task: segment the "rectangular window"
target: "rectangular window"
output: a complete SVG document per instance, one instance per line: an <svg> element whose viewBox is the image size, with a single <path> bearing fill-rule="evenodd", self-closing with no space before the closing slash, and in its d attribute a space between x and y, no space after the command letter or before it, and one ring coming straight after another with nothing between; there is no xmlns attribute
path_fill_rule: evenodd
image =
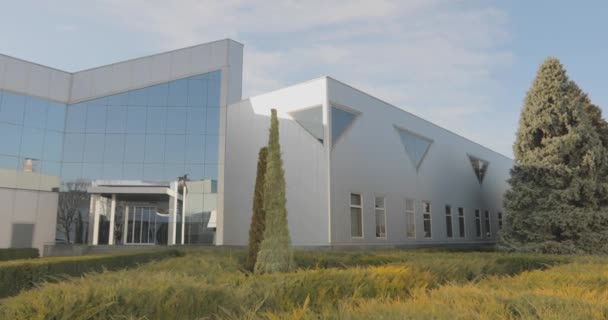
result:
<svg viewBox="0 0 608 320"><path fill-rule="evenodd" d="M450 204L445 206L446 232L447 238L451 238L453 237L452 222L452 213Z"/></svg>
<svg viewBox="0 0 608 320"><path fill-rule="evenodd" d="M351 229L351 237L363 237L362 214L362 206L361 195L352 193L350 195L350 207Z"/></svg>
<svg viewBox="0 0 608 320"><path fill-rule="evenodd" d="M503 226L503 221L502 212L498 212L498 224L499 230L501 230Z"/></svg>
<svg viewBox="0 0 608 320"><path fill-rule="evenodd" d="M405 199L405 204L406 226L406 232L407 238L412 239L416 238L415 237L415 217L414 200L412 199Z"/></svg>
<svg viewBox="0 0 608 320"><path fill-rule="evenodd" d="M480 238L482 233L481 230L481 218L479 209L476 209L475 212L475 219L476 233L476 237Z"/></svg>
<svg viewBox="0 0 608 320"><path fill-rule="evenodd" d="M424 237L426 238L430 238L432 237L431 226L431 206L430 202L423 201L422 203L423 211L423 217Z"/></svg>
<svg viewBox="0 0 608 320"><path fill-rule="evenodd" d="M464 238L465 236L465 221L464 208L460 207L458 209L459 233L459 237Z"/></svg>
<svg viewBox="0 0 608 320"><path fill-rule="evenodd" d="M386 238L386 215L385 202L385 198L381 196L377 196L375 199L375 210L376 232L376 238Z"/></svg>
<svg viewBox="0 0 608 320"><path fill-rule="evenodd" d="M488 210L485 210L484 213L484 220L486 237L488 238L491 237L490 217Z"/></svg>

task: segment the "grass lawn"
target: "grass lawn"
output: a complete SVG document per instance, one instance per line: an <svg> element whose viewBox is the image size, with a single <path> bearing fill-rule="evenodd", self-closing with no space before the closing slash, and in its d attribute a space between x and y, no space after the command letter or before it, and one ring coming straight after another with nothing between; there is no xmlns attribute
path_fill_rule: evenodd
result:
<svg viewBox="0 0 608 320"><path fill-rule="evenodd" d="M299 267L297 272L255 276L241 270L245 251L216 249L204 251L189 251L183 256L149 263L128 270L93 273L55 283L47 283L13 297L0 300L0 319L410 319L608 319L608 257L531 255L484 252L450 252L414 250L399 250L368 252L296 252L296 260Z"/></svg>

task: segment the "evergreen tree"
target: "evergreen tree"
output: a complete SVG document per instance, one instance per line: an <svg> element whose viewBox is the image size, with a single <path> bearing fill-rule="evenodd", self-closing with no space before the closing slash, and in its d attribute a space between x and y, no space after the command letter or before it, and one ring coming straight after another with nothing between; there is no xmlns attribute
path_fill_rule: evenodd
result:
<svg viewBox="0 0 608 320"><path fill-rule="evenodd" d="M541 66L525 100L514 146L515 166L511 172L510 188L505 197L506 225L501 235L501 245L510 249L547 252L607 252L608 248L605 244L608 239L608 216L604 206L608 197L606 178L608 159L598 128L592 121L591 103L577 86L569 80L563 67L556 58L549 58Z"/></svg>
<svg viewBox="0 0 608 320"><path fill-rule="evenodd" d="M246 259L245 266L247 270L253 271L255 266L257 256L261 242L263 238L265 227L265 211L263 206L264 196L264 182L267 163L267 155L268 151L267 147L262 147L259 152L257 167L257 172L253 200L252 217L249 234L248 254Z"/></svg>
<svg viewBox="0 0 608 320"><path fill-rule="evenodd" d="M269 137L267 164L265 176L264 193L264 207L266 214L266 224L264 234L264 238L262 241L255 266L255 273L262 273L285 272L293 269L294 265L293 251L291 244L287 221L286 194L284 173L279 140L279 125L276 108L271 110L271 123Z"/></svg>

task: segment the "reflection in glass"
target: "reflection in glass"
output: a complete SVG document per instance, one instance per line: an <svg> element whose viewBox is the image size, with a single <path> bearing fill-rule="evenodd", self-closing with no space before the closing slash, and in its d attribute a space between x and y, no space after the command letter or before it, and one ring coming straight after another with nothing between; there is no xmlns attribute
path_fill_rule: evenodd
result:
<svg viewBox="0 0 608 320"><path fill-rule="evenodd" d="M165 133L165 127L167 115L167 107L147 107L146 133Z"/></svg>
<svg viewBox="0 0 608 320"><path fill-rule="evenodd" d="M22 132L21 147L20 149L21 157L25 158L40 159L42 158L44 138L44 131L43 129L24 127Z"/></svg>
<svg viewBox="0 0 608 320"><path fill-rule="evenodd" d="M128 107L127 115L127 119L126 132L129 133L145 133L146 129L146 119L147 115L145 107L137 106Z"/></svg>
<svg viewBox="0 0 608 320"><path fill-rule="evenodd" d="M186 129L187 108L183 107L177 107L173 108L168 108L166 128L166 133L171 134L176 134L185 133Z"/></svg>
<svg viewBox="0 0 608 320"><path fill-rule="evenodd" d="M83 157L84 162L101 162L103 158L105 139L105 134L86 134L85 138L84 155L84 159Z"/></svg>
<svg viewBox="0 0 608 320"><path fill-rule="evenodd" d="M150 163L161 163L164 161L164 157L165 135L155 135L149 134L151 135L146 135L145 148L145 162Z"/></svg>
<svg viewBox="0 0 608 320"><path fill-rule="evenodd" d="M82 103L72 105L67 108L67 121L65 130L68 132L84 132L85 128L86 120L86 104Z"/></svg>
<svg viewBox="0 0 608 320"><path fill-rule="evenodd" d="M0 154L6 155L17 156L19 155L19 149L22 131L22 127L18 125L3 123L0 122Z"/></svg>
<svg viewBox="0 0 608 320"><path fill-rule="evenodd" d="M65 131L65 120L66 106L67 105L53 102L50 102L48 106L47 111L46 128L49 129L59 131Z"/></svg>
<svg viewBox="0 0 608 320"><path fill-rule="evenodd" d="M219 116L220 109L207 109L206 118L206 133L210 135L218 135L219 133Z"/></svg>
<svg viewBox="0 0 608 320"><path fill-rule="evenodd" d="M125 143L125 135L121 134L106 134L105 139L104 162L121 163L123 162Z"/></svg>
<svg viewBox="0 0 608 320"><path fill-rule="evenodd" d="M101 106L90 103L87 109L86 132L95 133L101 133L105 132L106 122L106 114L107 106Z"/></svg>
<svg viewBox="0 0 608 320"><path fill-rule="evenodd" d="M129 163L133 163L138 162L140 163L144 161L145 146L145 135L141 134L133 135L130 134L126 136L125 156L124 161Z"/></svg>
<svg viewBox="0 0 608 320"><path fill-rule="evenodd" d="M109 106L107 110L106 133L121 133L125 132L126 128L127 112L128 108L121 106Z"/></svg>
<svg viewBox="0 0 608 320"><path fill-rule="evenodd" d="M164 161L167 163L184 163L185 147L185 135L166 135L165 152L165 157Z"/></svg>
<svg viewBox="0 0 608 320"><path fill-rule="evenodd" d="M85 140L85 135L80 133L67 133L64 138L64 142L63 155L62 160L65 162L81 162L83 159L84 144Z"/></svg>
<svg viewBox="0 0 608 320"><path fill-rule="evenodd" d="M47 113L48 101L43 99L32 97L28 97L26 102L25 109L24 122L24 126L31 127L44 128L46 123ZM63 130L63 128L60 129Z"/></svg>
<svg viewBox="0 0 608 320"><path fill-rule="evenodd" d="M0 121L5 122L22 125L23 124L23 120L25 108L25 96L20 95L4 91L2 95L0 110Z"/></svg>
<svg viewBox="0 0 608 320"><path fill-rule="evenodd" d="M205 151L204 147L205 143L205 135L186 135L185 158L185 163L204 163L204 157Z"/></svg>

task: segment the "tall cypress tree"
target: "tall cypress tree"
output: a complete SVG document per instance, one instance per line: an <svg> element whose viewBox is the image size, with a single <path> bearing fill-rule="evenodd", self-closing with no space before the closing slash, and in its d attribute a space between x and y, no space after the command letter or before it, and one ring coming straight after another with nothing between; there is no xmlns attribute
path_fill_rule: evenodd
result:
<svg viewBox="0 0 608 320"><path fill-rule="evenodd" d="M271 110L271 123L269 135L267 166L265 175L264 194L264 207L266 214L266 226L255 266L255 273L262 273L285 272L293 269L295 265L293 255L287 221L286 194L284 173L279 140L279 125L276 108Z"/></svg>
<svg viewBox="0 0 608 320"><path fill-rule="evenodd" d="M249 234L248 254L246 259L245 266L247 270L253 271L255 266L260 244L263 238L265 227L265 211L263 206L264 196L264 185L268 151L267 147L262 147L259 152L257 167L257 173L253 198L253 211Z"/></svg>
<svg viewBox="0 0 608 320"><path fill-rule="evenodd" d="M512 249L528 251L555 252L595 252L608 250L602 243L608 240L608 220L604 206L607 196L606 179L607 153L597 129L593 124L588 99L576 85L569 80L563 67L556 58L549 58L541 65L524 102L514 147L515 161L510 180L511 188L504 197L507 223L501 235L501 244Z"/></svg>

